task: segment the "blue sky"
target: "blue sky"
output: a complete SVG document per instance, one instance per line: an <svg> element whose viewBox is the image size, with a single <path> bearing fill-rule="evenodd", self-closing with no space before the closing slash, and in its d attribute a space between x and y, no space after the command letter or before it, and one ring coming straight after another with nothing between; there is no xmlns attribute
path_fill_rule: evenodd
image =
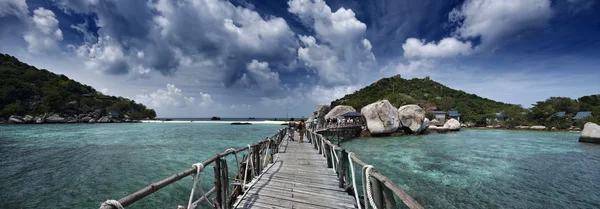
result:
<svg viewBox="0 0 600 209"><path fill-rule="evenodd" d="M127 97L156 109L160 117L259 117L306 116L319 104L324 104L361 88L381 78L400 74L405 78L429 76L442 84L492 99L527 106L551 96L579 97L600 92L600 2L593 0L448 0L387 0L371 1L349 0L291 0L287 1L215 0L135 0L129 1L107 0L0 0L0 53L8 53L32 65L65 75L109 94Z"/></svg>

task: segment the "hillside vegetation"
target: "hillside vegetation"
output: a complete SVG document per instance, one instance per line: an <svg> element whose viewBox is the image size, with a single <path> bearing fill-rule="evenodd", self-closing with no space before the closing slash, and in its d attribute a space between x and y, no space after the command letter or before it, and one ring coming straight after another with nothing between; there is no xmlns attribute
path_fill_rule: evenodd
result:
<svg viewBox="0 0 600 209"><path fill-rule="evenodd" d="M155 111L126 98L103 95L93 88L70 79L64 75L58 75L43 69L39 69L21 62L14 57L4 54L0 54L0 118L6 119L11 115L30 115L34 116L46 113L55 113L66 116L71 116L76 117L77 115L93 113L94 116L99 117L107 115L107 110L114 110L133 119L154 118L156 115Z"/></svg>
<svg viewBox="0 0 600 209"><path fill-rule="evenodd" d="M483 124L490 123L490 119L496 118L496 113L503 113L508 119L505 125L509 126L538 124L539 125L551 125L556 123L557 119L551 116L556 112L565 111L568 113L560 119L562 121L573 116L577 111L593 111L594 118L588 118L585 120L596 121L600 113L600 95L585 96L576 100L564 97L553 97L545 101L541 101L533 105L532 109L526 109L518 105L504 103L485 98L459 90L450 88L432 80L427 77L422 79L415 78L411 79L403 79L399 75L389 78L384 78L374 83L351 94L346 95L342 98L336 100L331 103L332 108L338 105L348 105L353 107L358 110L364 106L379 100L387 99L396 107L408 104L418 104L426 110L439 110L443 111L456 110L462 114L461 119L464 122L469 122Z"/></svg>

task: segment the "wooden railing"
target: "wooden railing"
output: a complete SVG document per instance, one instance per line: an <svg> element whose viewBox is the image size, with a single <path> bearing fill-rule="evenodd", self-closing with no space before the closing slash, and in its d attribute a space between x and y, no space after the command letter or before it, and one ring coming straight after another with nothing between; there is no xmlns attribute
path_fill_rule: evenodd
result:
<svg viewBox="0 0 600 209"><path fill-rule="evenodd" d="M380 208L395 208L396 205L394 196L398 197L409 209L422 209L423 207L403 190L388 178L375 170L368 164L361 160L352 153L349 153L344 149L332 143L320 134L311 131L306 133L308 139L319 152L327 161L327 167L333 169L336 173L338 177L338 186L350 194L355 196L359 208L367 204ZM362 188L363 194L361 199L358 189L355 183L357 181L353 164L355 163L363 167L362 179L358 179L362 182Z"/></svg>
<svg viewBox="0 0 600 209"><path fill-rule="evenodd" d="M243 194L247 187L254 177L259 176L266 167L268 163L272 163L274 154L279 152L279 147L288 129L285 128L280 130L271 137L248 146L235 149L229 149L222 153L217 154L201 163L202 169L195 167L173 175L160 181L153 183L142 189L118 200L118 205L112 201L106 201L99 209L117 209L122 207L126 207L166 186L178 181L185 177L189 176L206 167L213 164L214 174L214 186L207 192L197 199L192 200L196 195L192 194L190 198L191 206L186 209L192 209L204 201L209 201L214 208L231 208L235 202L237 196ZM225 157L233 154L236 155L236 161L238 169L238 174L235 179L236 182L229 182L227 161ZM237 155L244 152L248 154L243 156L241 161L238 161ZM214 197L212 201L208 200L212 196Z"/></svg>

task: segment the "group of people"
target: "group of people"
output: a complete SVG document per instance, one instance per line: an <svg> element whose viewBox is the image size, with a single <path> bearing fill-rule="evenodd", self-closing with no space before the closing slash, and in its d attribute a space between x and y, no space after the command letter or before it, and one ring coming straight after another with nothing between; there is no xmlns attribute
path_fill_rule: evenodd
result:
<svg viewBox="0 0 600 209"><path fill-rule="evenodd" d="M363 122L362 118L329 118L322 122L317 119L314 119L313 123L315 123L313 127L322 128L327 128L335 126L357 125L361 125L364 123Z"/></svg>
<svg viewBox="0 0 600 209"><path fill-rule="evenodd" d="M306 124L304 120L300 120L297 124L294 122L294 118L291 118L289 123L288 121L288 135L290 140L293 141L294 141L294 132L297 131L298 131L299 135L299 138L298 143L303 143L303 139L306 132Z"/></svg>

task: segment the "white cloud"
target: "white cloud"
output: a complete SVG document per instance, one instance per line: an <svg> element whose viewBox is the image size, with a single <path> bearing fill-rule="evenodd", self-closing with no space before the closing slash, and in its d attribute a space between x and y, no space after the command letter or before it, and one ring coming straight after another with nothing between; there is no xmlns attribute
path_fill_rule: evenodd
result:
<svg viewBox="0 0 600 209"><path fill-rule="evenodd" d="M425 41L414 38L409 38L402 46L404 52L404 56L410 58L434 58L439 57L439 58L460 56L469 55L472 51L472 46L471 42L462 42L454 38L444 38L438 43L433 42L425 43Z"/></svg>
<svg viewBox="0 0 600 209"><path fill-rule="evenodd" d="M360 89L360 85L351 85L349 86L338 86L331 88L320 86L316 86L312 88L308 93L307 91L307 97L311 99L315 104L330 104L333 100L341 98L346 95L354 92L359 89Z"/></svg>
<svg viewBox="0 0 600 209"><path fill-rule="evenodd" d="M32 19L33 26L24 36L25 41L28 43L28 48L29 52L37 53L55 51L59 49L59 46L57 42L63 41L63 35L61 31L58 26L59 21L56 18L54 13L50 10L41 7L33 11L34 15Z"/></svg>
<svg viewBox="0 0 600 209"><path fill-rule="evenodd" d="M159 89L154 92L147 94L136 95L136 101L140 102L152 108L161 108L170 107L183 108L190 104L194 104L196 98L192 97L187 97L183 95L182 91L173 84L167 84L167 90ZM210 101L211 103L210 95L207 96L203 94L201 96L202 102Z"/></svg>
<svg viewBox="0 0 600 209"><path fill-rule="evenodd" d="M207 107L213 104L214 102L211 97L211 95L206 93L200 92L199 95L200 93L199 101L198 105L201 107Z"/></svg>
<svg viewBox="0 0 600 209"><path fill-rule="evenodd" d="M113 38L107 35L99 37L97 43L90 43L88 42L76 48L76 53L78 57L83 59L87 69L106 73L111 74L126 74L129 70L129 65L125 55L122 49L119 44L117 44ZM139 66L140 69L144 69L143 66Z"/></svg>
<svg viewBox="0 0 600 209"><path fill-rule="evenodd" d="M28 16L28 6L25 0L2 0L4 1L0 1L0 17L14 16L20 19L26 19Z"/></svg>
<svg viewBox="0 0 600 209"><path fill-rule="evenodd" d="M109 89L107 88L102 88L100 91L102 94L107 95L109 94Z"/></svg>
<svg viewBox="0 0 600 209"><path fill-rule="evenodd" d="M542 28L546 26L547 22L551 17L553 13L550 0L467 0L462 5L460 9L455 9L449 13L449 20L460 25L455 32L458 37L463 38L481 38L481 47L485 48L492 47L496 47L498 41L504 38L508 38L523 31Z"/></svg>
<svg viewBox="0 0 600 209"><path fill-rule="evenodd" d="M371 51L372 47L369 40L365 38L366 29L366 25L357 19L354 12L350 9L340 8L336 12L332 12L330 7L322 0L292 0L288 2L288 11L296 15L308 26L313 28L315 32L315 36L299 36L302 45L297 51L298 57L307 67L315 69L320 79L320 84L328 86L356 84L360 79L365 77L365 72L376 66L376 61L375 57Z"/></svg>
<svg viewBox="0 0 600 209"><path fill-rule="evenodd" d="M248 75L253 78L259 88L267 92L272 91L279 89L280 83L279 74L276 72L272 72L269 66L268 62L260 62L254 59L249 63L247 65Z"/></svg>

